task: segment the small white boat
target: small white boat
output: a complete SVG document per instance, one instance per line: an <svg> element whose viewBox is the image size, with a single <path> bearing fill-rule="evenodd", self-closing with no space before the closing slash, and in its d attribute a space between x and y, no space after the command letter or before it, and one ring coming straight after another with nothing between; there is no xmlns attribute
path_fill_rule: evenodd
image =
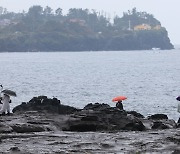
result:
<svg viewBox="0 0 180 154"><path fill-rule="evenodd" d="M159 48L152 48L152 50L162 50Z"/></svg>

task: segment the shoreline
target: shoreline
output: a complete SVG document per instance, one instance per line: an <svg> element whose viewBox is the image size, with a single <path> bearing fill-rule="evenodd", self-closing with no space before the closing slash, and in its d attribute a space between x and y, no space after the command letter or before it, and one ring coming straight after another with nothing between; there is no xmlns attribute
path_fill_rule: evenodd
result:
<svg viewBox="0 0 180 154"><path fill-rule="evenodd" d="M178 154L180 151L180 128L176 128L159 130L135 131L116 131L112 132L106 131L91 132L93 131L85 132L80 132L62 131L56 129L52 130L39 132L27 132L23 133L11 132L1 133L0 140L1 147L1 151L3 154L12 153L24 154L25 153L30 154L39 153L43 154L48 153L50 154L59 153L65 154L70 153L84 154L88 153L92 154L107 153L159 153L165 153ZM40 115L39 113L35 116L33 112L28 112L20 115L15 113L13 116L1 116L1 124L4 118L11 123L16 121L16 125L18 123L25 124L23 120L27 119L31 124L33 123L32 119L40 120L45 125L55 118L62 118L62 115L45 113ZM34 121L34 125L41 125L39 124ZM54 127L52 124L50 128Z"/></svg>
<svg viewBox="0 0 180 154"><path fill-rule="evenodd" d="M93 132L66 132L62 131L42 133L31 133L26 135L18 134L13 135L9 136L5 136L1 141L1 153L10 153L17 152L18 154L29 153L27 154L42 153L40 154L49 153L49 154L60 153L64 154L71 153L75 153L82 154L89 153L91 154L108 153L165 153L177 154L180 152L179 143L179 139L178 134L179 136L180 129L175 130L177 131L171 130L152 131L146 132L121 132L115 133Z"/></svg>
<svg viewBox="0 0 180 154"><path fill-rule="evenodd" d="M79 109L69 106L62 105L60 101L56 98L51 99L46 96L33 97L29 102L24 102L13 109L13 114L9 116L0 116L0 135L1 153L15 153L22 154L26 153L30 154L35 153L43 153L41 154L50 153L63 153L61 154L74 153L83 154L88 153L92 154L107 153L170 153L175 154L180 152L180 125L173 120L168 118L167 115L157 114L146 117L135 111L126 111L111 107L107 104L101 104L97 103L93 104L87 104L83 109Z"/></svg>

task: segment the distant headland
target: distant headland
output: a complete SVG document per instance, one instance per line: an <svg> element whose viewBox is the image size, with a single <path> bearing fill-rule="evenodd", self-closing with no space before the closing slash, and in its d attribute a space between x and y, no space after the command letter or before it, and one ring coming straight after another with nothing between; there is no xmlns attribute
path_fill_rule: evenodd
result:
<svg viewBox="0 0 180 154"><path fill-rule="evenodd" d="M38 5L29 8L28 12L23 12L19 13L9 12L4 8L0 7L0 52L8 51L9 52L54 51L108 51L131 50L150 50L154 48L165 50L174 49L174 47L170 41L167 30L161 26L161 23L151 14L144 12L139 12L134 8L123 13L122 18L115 14L113 21L103 12L97 12L96 10L80 9L73 8L65 15L62 14L62 9L53 10L48 6L44 8Z"/></svg>

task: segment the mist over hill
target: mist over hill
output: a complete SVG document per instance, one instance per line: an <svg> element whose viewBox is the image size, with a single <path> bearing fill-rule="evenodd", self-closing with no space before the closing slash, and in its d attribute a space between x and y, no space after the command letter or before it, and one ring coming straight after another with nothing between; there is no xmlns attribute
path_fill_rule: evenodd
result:
<svg viewBox="0 0 180 154"><path fill-rule="evenodd" d="M9 12L4 8L0 7L0 52L7 51L11 52L16 51L16 52L31 51L98 51L105 50L103 51L122 50L150 50L153 48L158 48L163 50L168 49L173 49L174 47L171 43L167 31L153 15L145 12L139 12L134 8L123 13L122 18L117 15L112 19L108 18L105 12L99 12L95 10L81 9L71 8L66 15L63 15L61 8L54 10L47 6L44 8L38 5L29 8L28 12L23 12L19 13Z"/></svg>

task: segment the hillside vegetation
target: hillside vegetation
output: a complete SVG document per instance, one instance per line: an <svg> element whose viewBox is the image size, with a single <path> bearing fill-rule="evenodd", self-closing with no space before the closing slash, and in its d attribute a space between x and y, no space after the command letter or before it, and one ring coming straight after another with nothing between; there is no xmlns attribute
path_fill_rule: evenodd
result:
<svg viewBox="0 0 180 154"><path fill-rule="evenodd" d="M59 8L55 11L48 6L44 8L40 6L33 6L29 8L28 12L16 13L7 11L7 9L0 7L0 52L7 51L14 51L18 52L23 51L97 51L104 50L108 51L115 50L149 50L153 48L168 49L172 49L174 48L170 41L168 34L165 28L161 26L161 23L152 15L145 12L138 12L136 8L124 13L122 17L116 15L113 20L113 23L104 12L97 12L96 10L80 9L76 9L74 8L70 9L66 15L61 14L63 9Z"/></svg>

